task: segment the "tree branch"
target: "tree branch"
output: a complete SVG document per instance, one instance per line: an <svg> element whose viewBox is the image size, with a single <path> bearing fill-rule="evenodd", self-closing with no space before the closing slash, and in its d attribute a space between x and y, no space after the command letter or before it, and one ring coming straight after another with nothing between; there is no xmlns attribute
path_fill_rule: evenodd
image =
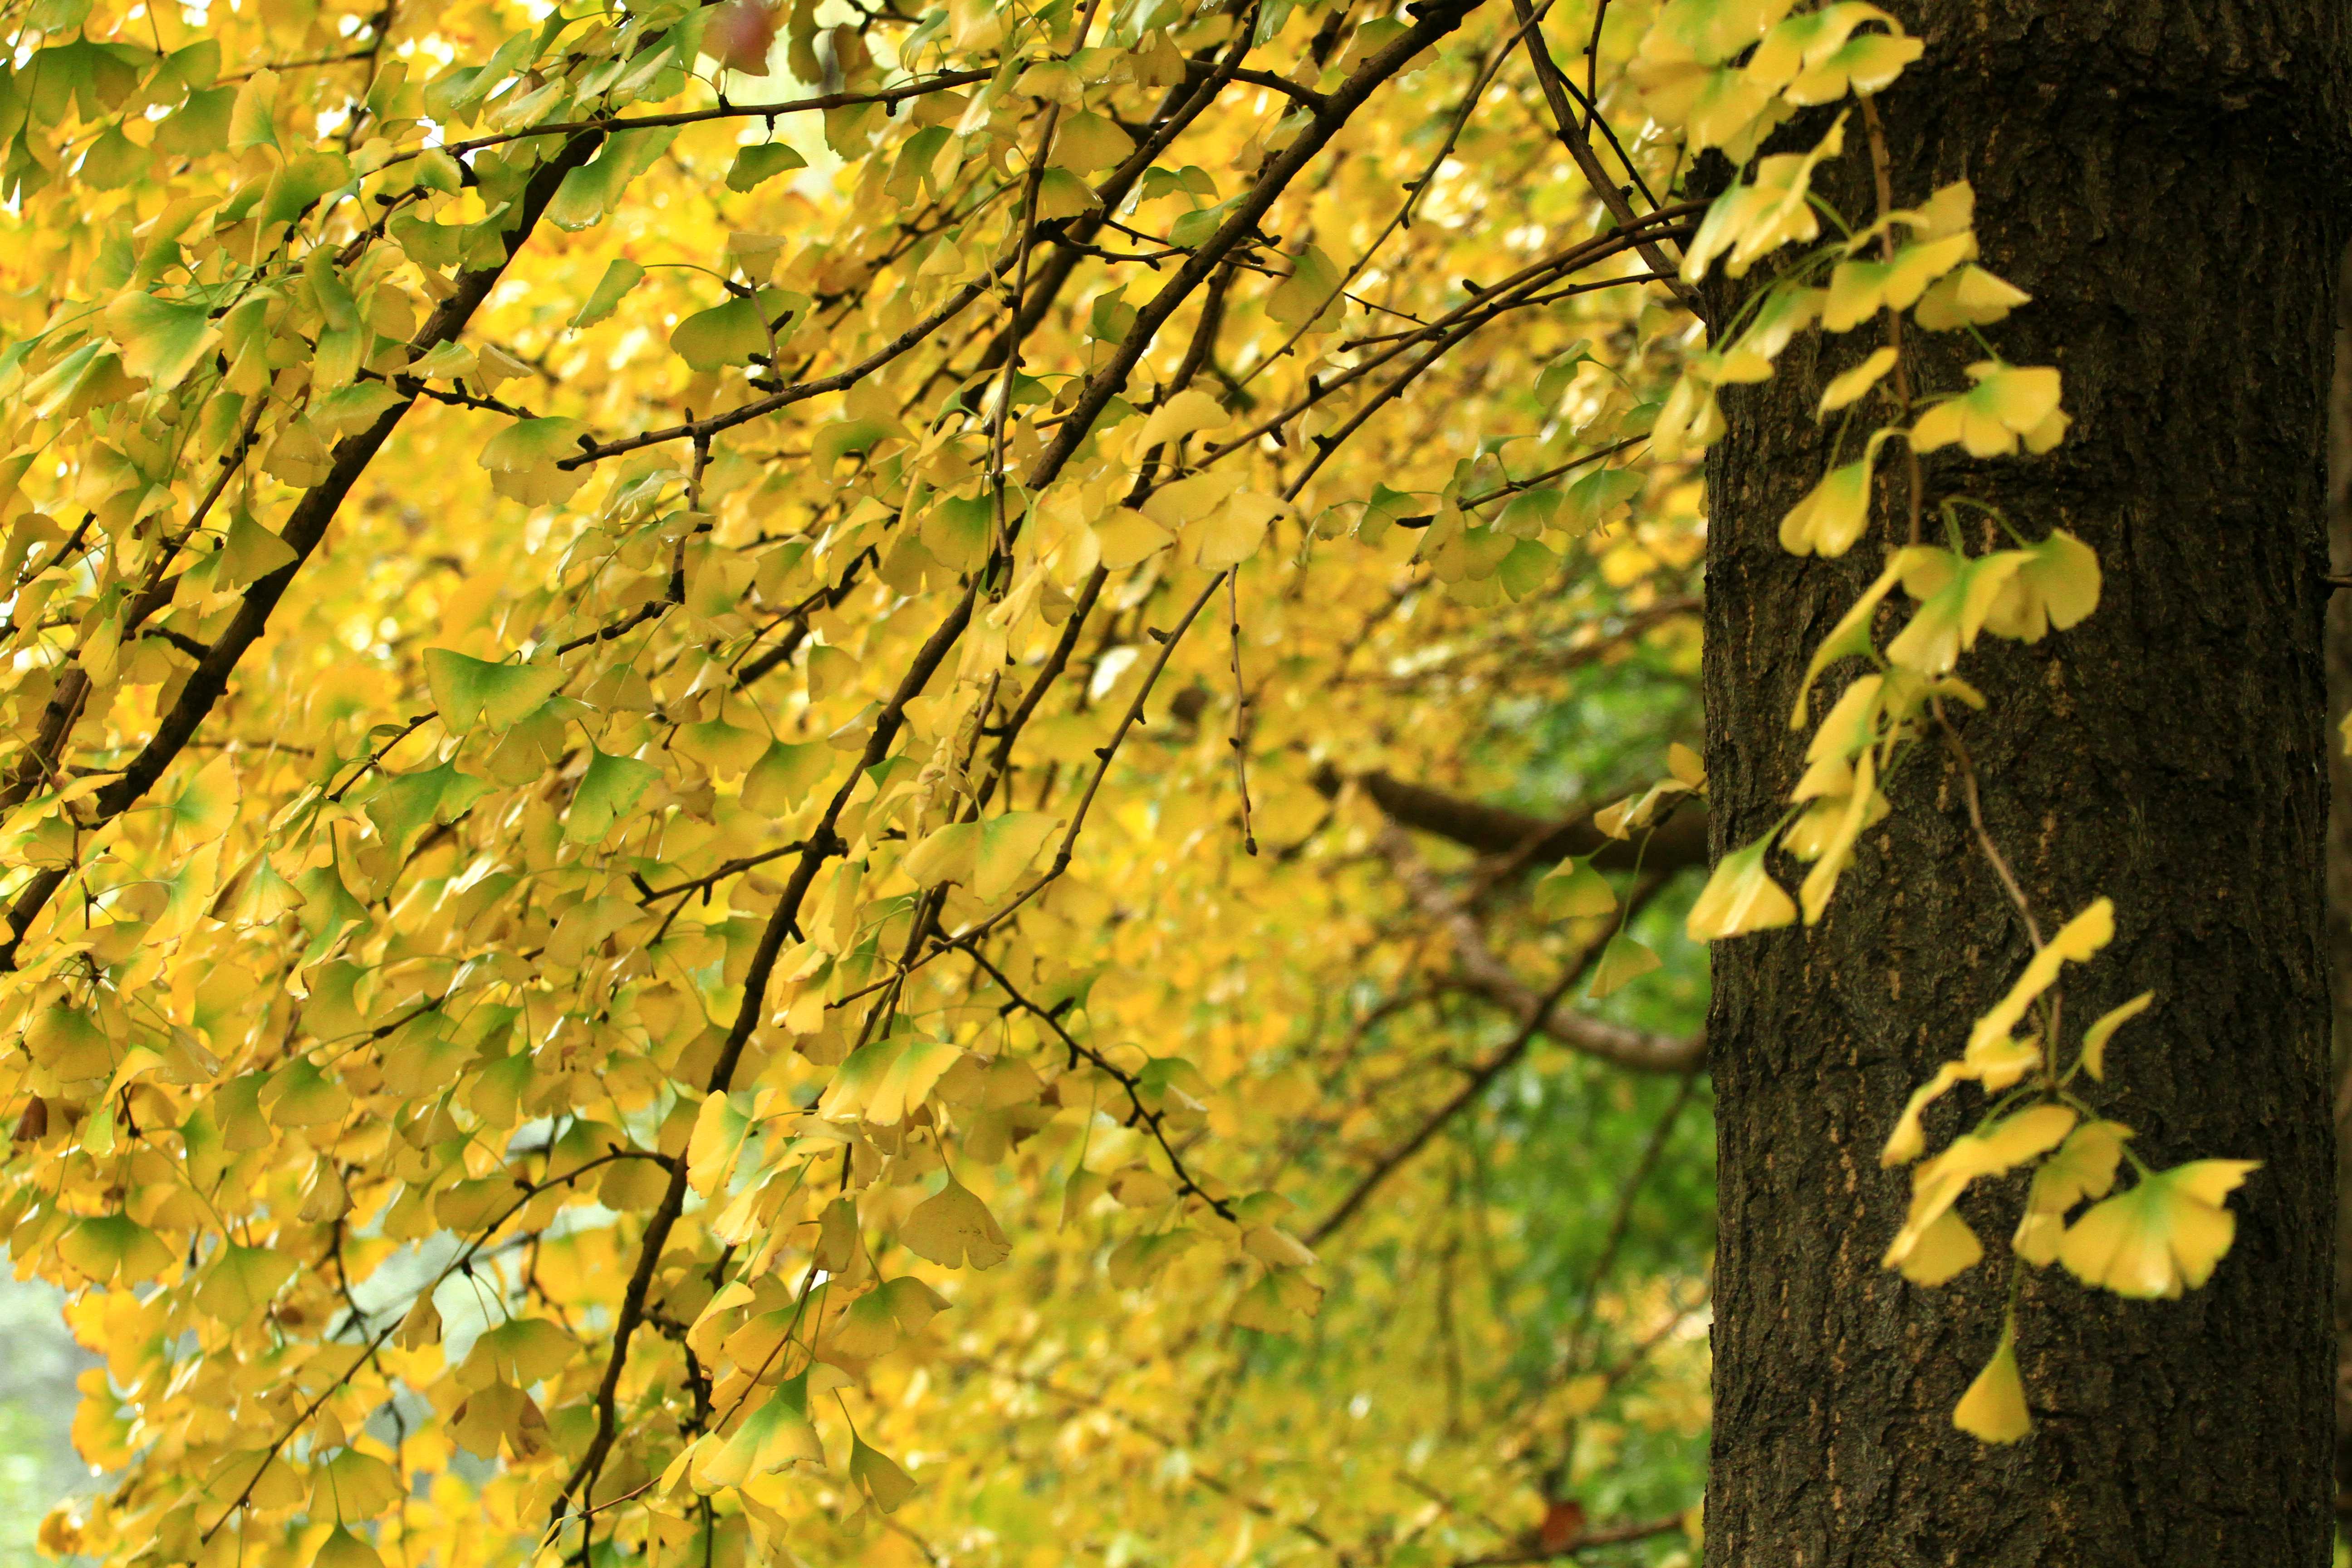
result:
<svg viewBox="0 0 2352 1568"><path fill-rule="evenodd" d="M1328 798L1336 798L1346 784L1354 783L1393 824L1449 840L1484 855L1512 855L1528 866L1548 866L1568 856L1589 857L1600 869L1633 869L1636 857L1633 843L1609 837L1593 826L1591 811L1558 822L1485 804L1397 778L1381 770L1349 776L1327 762L1311 776L1312 784ZM1707 823L1705 814L1685 809L1658 826L1638 857L1643 868L1664 873L1707 865Z"/></svg>
<svg viewBox="0 0 2352 1568"><path fill-rule="evenodd" d="M1475 919L1452 898L1414 852L1402 831L1391 825L1381 829L1378 846L1414 903L1446 934L1468 988L1496 1003L1517 1019L1539 1021L1541 1031L1563 1045L1627 1069L1652 1072L1685 1072L1706 1058L1704 1032L1685 1038L1612 1024L1543 1001L1488 944ZM1664 881L1662 878L1637 888L1628 898L1633 902L1647 898Z"/></svg>

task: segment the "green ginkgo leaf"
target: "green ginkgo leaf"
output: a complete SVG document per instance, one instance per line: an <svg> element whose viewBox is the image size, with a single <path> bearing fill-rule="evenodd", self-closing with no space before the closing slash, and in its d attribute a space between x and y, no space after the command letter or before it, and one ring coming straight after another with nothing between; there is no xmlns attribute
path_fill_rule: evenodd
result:
<svg viewBox="0 0 2352 1568"><path fill-rule="evenodd" d="M173 1261L173 1249L152 1232L121 1214L87 1217L77 1222L56 1243L58 1254L72 1267L95 1280L127 1285L152 1278Z"/></svg>
<svg viewBox="0 0 2352 1568"><path fill-rule="evenodd" d="M1555 921L1608 915L1616 910L1618 900L1609 882L1590 863L1569 857L1537 882L1533 894L1534 910L1543 918Z"/></svg>
<svg viewBox="0 0 2352 1568"><path fill-rule="evenodd" d="M479 466L493 472L522 473L579 453L578 438L588 430L582 421L564 417L541 417L518 420L495 435L485 446L478 458Z"/></svg>
<svg viewBox="0 0 2352 1568"><path fill-rule="evenodd" d="M107 326L121 348L123 367L130 374L143 378L159 390L177 385L198 363L215 338L215 329L205 306L200 302L172 300L143 293L126 295L115 300L106 310Z"/></svg>
<svg viewBox="0 0 2352 1568"><path fill-rule="evenodd" d="M699 1490L738 1486L751 1479L780 1470L797 1460L823 1464L824 1449L806 1412L806 1372L780 1384L774 1395L747 1416L724 1444L698 1454L692 1479Z"/></svg>
<svg viewBox="0 0 2352 1568"><path fill-rule="evenodd" d="M591 326L611 315L622 300L645 276L645 269L636 263L625 259L616 259L610 263L598 283L570 321L570 325L576 330Z"/></svg>
<svg viewBox="0 0 2352 1568"><path fill-rule="evenodd" d="M782 816L796 808L825 777L835 759L832 750L822 742L793 743L774 742L745 774L740 799L747 809L769 816Z"/></svg>
<svg viewBox="0 0 2352 1568"><path fill-rule="evenodd" d="M339 1123L351 1111L351 1095L338 1083L299 1054L268 1077L260 1089L260 1107L272 1123L280 1128L323 1126Z"/></svg>
<svg viewBox="0 0 2352 1568"><path fill-rule="evenodd" d="M653 164L677 135L677 127L656 127L611 134L594 160L567 173L546 209L546 220L569 233L587 228L602 221L617 204L629 181Z"/></svg>
<svg viewBox="0 0 2352 1568"><path fill-rule="evenodd" d="M864 1489L877 1508L886 1513L895 1511L917 1489L917 1483L892 1459L854 1436L850 1472L853 1483Z"/></svg>
<svg viewBox="0 0 2352 1568"><path fill-rule="evenodd" d="M1611 938L1593 971L1589 994L1594 1000L1606 997L1638 977L1660 967L1662 962L1655 952L1622 932Z"/></svg>
<svg viewBox="0 0 2352 1568"><path fill-rule="evenodd" d="M601 840L617 819L629 811L660 775L659 768L634 759L604 752L592 743L592 763L576 788L564 826L565 837L575 844Z"/></svg>
<svg viewBox="0 0 2352 1568"><path fill-rule="evenodd" d="M670 345L694 370L711 371L729 365L742 365L768 353L772 343L758 301L748 296L735 296L719 305L684 318L672 331Z"/></svg>
<svg viewBox="0 0 2352 1568"><path fill-rule="evenodd" d="M748 192L778 174L807 167L807 161L796 149L785 142L772 142L739 149L724 182L730 190L740 193Z"/></svg>
<svg viewBox="0 0 2352 1568"><path fill-rule="evenodd" d="M298 1271L294 1258L274 1248L240 1246L230 1242L212 1265L195 1296L195 1305L208 1315L231 1327L242 1326L260 1312Z"/></svg>
<svg viewBox="0 0 2352 1568"><path fill-rule="evenodd" d="M1265 307L1268 317L1282 326L1297 331L1310 328L1328 331L1340 324L1340 292L1344 280L1339 268L1319 247L1309 247L1294 261L1292 272L1271 292Z"/></svg>
<svg viewBox="0 0 2352 1568"><path fill-rule="evenodd" d="M540 708L562 682L564 671L553 665L521 665L491 663L438 647L425 649L424 658L429 687L443 723L454 733L465 734L482 725L503 731Z"/></svg>
<svg viewBox="0 0 2352 1568"><path fill-rule="evenodd" d="M353 174L349 160L336 153L309 152L293 158L272 175L256 217L264 225L292 222L325 195L350 183Z"/></svg>
<svg viewBox="0 0 2352 1568"><path fill-rule="evenodd" d="M387 777L370 796L364 809L384 843L392 847L395 856L404 855L414 838L433 825L452 822L491 787L488 782L458 772L454 762L446 762L437 766Z"/></svg>
<svg viewBox="0 0 2352 1568"><path fill-rule="evenodd" d="M339 1521L327 1538L322 1542L311 1561L311 1568L383 1568L383 1560L379 1553Z"/></svg>

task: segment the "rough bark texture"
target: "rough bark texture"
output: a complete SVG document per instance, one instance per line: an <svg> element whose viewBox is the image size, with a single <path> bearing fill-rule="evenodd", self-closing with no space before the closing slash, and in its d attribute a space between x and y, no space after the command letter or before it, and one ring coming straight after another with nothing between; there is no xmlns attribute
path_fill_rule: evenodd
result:
<svg viewBox="0 0 2352 1568"><path fill-rule="evenodd" d="M2347 1117L2347 1097L2352 1097L2352 757L2347 752L2340 727L2352 712L2352 595L2339 590L2329 599L2326 625L2330 804L2326 864L2326 931L2332 996L2336 1131L2337 1140L2336 1319L2336 1335L2337 1510L2342 1515L2352 1494L2352 1117ZM2339 579L2352 574L2352 248L2347 248L2338 273L2334 371L2327 425L2328 539L2332 574Z"/></svg>
<svg viewBox="0 0 2352 1568"><path fill-rule="evenodd" d="M1721 1568L1908 1564L2295 1568L2328 1562L2332 1486L2333 1146L2321 865L2326 815L2323 448L2336 257L2346 237L2347 7L2336 0L1978 0L1969 5L1895 4L1928 50L1883 104L1898 205L1957 177L1974 182L1985 263L2036 299L1990 333L2011 361L2063 366L2074 433L2051 458L1974 465L1941 453L1927 461L1929 538L1940 538L1935 499L1963 490L2000 505L2030 538L2063 525L2099 552L2106 594L2091 620L2028 649L1989 637L1961 665L1993 706L1958 720L1985 779L1988 822L2050 928L2103 892L2117 900L2117 940L2066 984L2065 1016L2080 1022L2150 986L2158 1008L2116 1038L2106 1103L2153 1166L2209 1155L2265 1162L2237 1199L2238 1242L2209 1287L2176 1302L2121 1302L2050 1269L2024 1286L2021 1357L2037 1428L2014 1448L1985 1449L1950 1426L1951 1407L1995 1345L2020 1184L1996 1185L1963 1205L1990 1260L1935 1291L1878 1268L1909 1190L1875 1155L1908 1090L1949 1055L2028 956L2025 934L1974 845L1948 754L1922 746L1823 924L1719 945L1710 1028L1720 1131L1721 1238L1706 1561ZM1715 852L1751 841L1776 820L1804 743L1786 722L1805 658L1880 564L1885 531L1839 562L1798 561L1777 549L1777 521L1826 465L1813 398L1879 340L1866 331L1791 350L1780 381L1726 402L1732 432L1711 454L1706 672ZM1942 337L1922 346L1927 387L1957 387L1975 346ZM1864 159L1851 159L1822 194L1857 219L1874 210ZM1937 1145L1983 1104L1964 1089L1929 1123ZM1891 458L1880 515L1901 517L1900 459ZM1970 522L1972 551L2000 543Z"/></svg>

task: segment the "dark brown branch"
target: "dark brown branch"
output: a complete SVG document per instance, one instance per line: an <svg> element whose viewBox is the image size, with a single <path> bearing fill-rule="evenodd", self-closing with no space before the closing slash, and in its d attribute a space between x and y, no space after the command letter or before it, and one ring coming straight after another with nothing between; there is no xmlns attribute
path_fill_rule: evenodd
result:
<svg viewBox="0 0 2352 1568"><path fill-rule="evenodd" d="M1549 820L1471 800L1374 771L1349 777L1327 762L1311 777L1315 787L1328 797L1336 797L1344 784L1352 781L1391 820L1402 826L1446 839L1484 855L1512 855L1527 867L1547 868L1567 856L1588 857L1602 870L1630 869L1636 860L1636 844L1601 834L1589 811L1565 820ZM1703 812L1685 809L1658 826L1638 855L1643 867L1663 873L1707 865L1707 821Z"/></svg>

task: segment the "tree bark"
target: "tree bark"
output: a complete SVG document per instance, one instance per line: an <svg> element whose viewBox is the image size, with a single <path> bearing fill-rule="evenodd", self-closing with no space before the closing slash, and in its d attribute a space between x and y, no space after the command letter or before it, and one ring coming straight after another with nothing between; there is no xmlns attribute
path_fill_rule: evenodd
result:
<svg viewBox="0 0 2352 1568"><path fill-rule="evenodd" d="M1898 206L1959 177L1973 182L1984 264L2035 297L1988 334L2011 362L2061 365L2074 430L2051 456L1975 464L1941 452L1927 460L1927 537L1941 540L1937 498L1964 491L2000 505L2030 540L2063 526L2099 552L2106 587L2095 616L2029 648L1988 637L1960 667L1992 702L1957 720L1985 781L1986 818L2049 930L2101 893L2116 900L2116 941L2066 980L2066 1017L2079 1023L2149 987L2158 1007L2116 1037L2105 1101L2151 1166L2234 1155L2265 1163L2235 1199L2237 1243L2208 1287L2174 1302L2124 1302L2053 1268L2029 1274L2019 1349L2036 1430L2014 1447L1987 1448L1952 1428L1952 1406L1995 1347L2021 1183L1987 1183L1962 1209L1988 1242L1988 1260L1940 1289L1920 1289L1878 1266L1909 1191L1875 1156L1904 1101L2015 977L2031 951L2017 917L1973 841L1949 753L1931 739L1905 767L1824 922L1718 944L1710 1025L1718 1121L1721 1224L1706 1562L1723 1568L1907 1564L2295 1568L2328 1563L2333 1515L2333 1159L2321 857L2326 825L2324 445L2336 258L2347 237L2347 12L2338 0L1917 0L1892 5L1928 47L1883 104ZM1749 843L1778 819L1806 741L1786 723L1804 662L1905 530L1900 457L1881 462L1880 531L1840 562L1800 560L1778 549L1777 523L1826 466L1819 390L1880 342L1869 329L1792 346L1776 382L1726 398L1729 434L1711 452L1706 681L1714 852ZM1975 343L1909 331L1927 388L1958 388ZM1856 223L1874 213L1865 152L1816 188ZM1931 1148L1980 1114L1983 1097L1963 1089L1930 1117ZM1714 319L1727 321L1738 285L1717 284ZM1971 552L2005 543L1970 519ZM1908 605L1880 620L1882 647Z"/></svg>
<svg viewBox="0 0 2352 1568"><path fill-rule="evenodd" d="M2352 1493L2352 1150L2347 1149L2352 1121L2344 1111L2352 1088L2352 755L2348 755L2340 727L2352 713L2352 595L2338 591L2327 602L2325 650L2328 703L2327 743L2330 803L2326 865L2326 934L2331 981L2336 1132L2337 1142L2336 1317L2337 1343L2336 1401L2337 1440L2337 1507L2340 1515ZM2338 270L2333 381L2327 416L2328 538L2332 575L2352 574L2352 248L2347 248Z"/></svg>

